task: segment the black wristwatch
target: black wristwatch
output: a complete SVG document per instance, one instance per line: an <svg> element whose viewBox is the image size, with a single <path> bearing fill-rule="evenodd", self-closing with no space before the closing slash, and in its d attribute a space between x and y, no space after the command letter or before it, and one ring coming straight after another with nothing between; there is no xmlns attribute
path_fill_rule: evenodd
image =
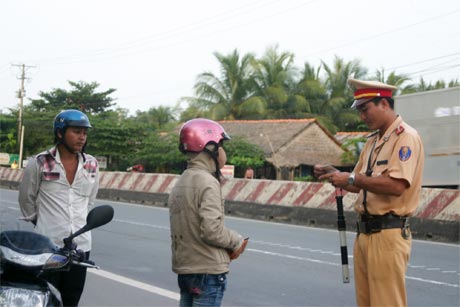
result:
<svg viewBox="0 0 460 307"><path fill-rule="evenodd" d="M355 174L353 171L348 178L348 184L350 185L354 185L355 181Z"/></svg>

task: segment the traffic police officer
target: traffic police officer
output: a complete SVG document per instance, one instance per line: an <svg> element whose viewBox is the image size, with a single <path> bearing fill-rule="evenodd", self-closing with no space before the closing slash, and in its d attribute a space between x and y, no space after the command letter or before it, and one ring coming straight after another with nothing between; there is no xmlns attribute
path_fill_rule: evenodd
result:
<svg viewBox="0 0 460 307"><path fill-rule="evenodd" d="M315 166L314 171L319 178L329 180L334 186L342 188L350 192L359 193L355 206L358 216L357 228L358 232L354 247L354 269L357 306L407 306L407 300L405 282L405 274L411 250L411 236L407 219L414 213L419 203L424 162L424 150L420 137L415 129L411 127L395 112L392 94L396 87L379 82L349 79L348 84L356 89L354 96L355 100L351 108L357 108L361 119L374 133L370 134L360 156L359 160L352 173L342 172L331 172L319 165Z"/></svg>

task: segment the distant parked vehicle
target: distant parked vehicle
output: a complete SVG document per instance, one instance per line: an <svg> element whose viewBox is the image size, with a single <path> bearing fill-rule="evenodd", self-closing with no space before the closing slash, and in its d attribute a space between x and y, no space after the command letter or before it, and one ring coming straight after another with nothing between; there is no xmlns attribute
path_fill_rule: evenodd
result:
<svg viewBox="0 0 460 307"><path fill-rule="evenodd" d="M419 133L422 139L425 150L425 165L423 179L423 186L428 187L459 188L460 182L460 87L422 92L395 97L395 109L407 123L416 129Z"/></svg>
<svg viewBox="0 0 460 307"><path fill-rule="evenodd" d="M128 172L144 172L145 170L144 166L141 164L136 164L138 165L134 165L128 168L127 169Z"/></svg>

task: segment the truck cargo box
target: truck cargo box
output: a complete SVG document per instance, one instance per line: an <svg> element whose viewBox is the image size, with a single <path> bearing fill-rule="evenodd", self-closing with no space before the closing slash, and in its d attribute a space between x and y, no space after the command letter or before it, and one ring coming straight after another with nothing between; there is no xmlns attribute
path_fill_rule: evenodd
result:
<svg viewBox="0 0 460 307"><path fill-rule="evenodd" d="M460 184L460 87L422 92L395 97L395 111L402 116L403 120L416 129L422 138L425 150L425 165L423 179L423 186L432 187L449 187L458 188Z"/></svg>

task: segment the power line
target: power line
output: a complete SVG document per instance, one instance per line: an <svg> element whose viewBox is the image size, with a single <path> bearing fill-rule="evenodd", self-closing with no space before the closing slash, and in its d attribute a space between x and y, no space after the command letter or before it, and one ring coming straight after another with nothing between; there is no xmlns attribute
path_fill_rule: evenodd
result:
<svg viewBox="0 0 460 307"><path fill-rule="evenodd" d="M105 56L122 51L140 47L150 44L157 41L164 41L164 40L186 31L194 30L215 24L224 22L234 17L237 12L241 17L241 14L251 14L256 9L267 6L280 1L281 0L276 0L269 2L263 0L254 3L246 4L237 8L227 10L223 12L205 19L183 26L177 27L173 29L141 38L133 41L129 41L112 47L93 50L83 54L77 54L66 56L33 60L33 62L53 61L61 59L65 61L67 58L69 62L63 62L58 64L64 64L80 62L78 58ZM128 55L134 53L132 52L124 55ZM259 3L263 3L260 6Z"/></svg>
<svg viewBox="0 0 460 307"><path fill-rule="evenodd" d="M409 66L416 65L424 63L433 61L444 58L449 57L460 54L460 51L450 54L441 56L415 62L408 64L398 66L387 69L388 71L392 71L396 69Z"/></svg>
<svg viewBox="0 0 460 307"><path fill-rule="evenodd" d="M460 64L452 64L454 65L442 66L444 67L434 66L424 69L414 72L406 74L408 75L413 75L424 72L425 75L442 71L449 70L453 68L458 67L460 66Z"/></svg>
<svg viewBox="0 0 460 307"><path fill-rule="evenodd" d="M351 41L347 43L337 46L330 48L320 50L316 52L310 54L305 57L308 57L319 53L323 53L328 52L346 47L352 45L358 44L367 41L392 33L397 32L428 22L451 15L458 13L460 9L458 9L453 11L426 19L420 21L415 23L403 26L387 31L383 32L364 38L357 40Z"/></svg>
<svg viewBox="0 0 460 307"><path fill-rule="evenodd" d="M172 36L174 39L174 33L179 34L182 32L198 29L216 24L222 24L227 21L232 20L235 14L229 13L240 11L239 16L253 14L254 9L265 7L281 1L279 0L269 2L259 1L264 4L251 7L247 5L231 10L225 12L186 26L177 28L137 40L120 44L118 47L105 48L92 51L86 54L78 54L67 56L34 60L37 62L63 60L62 62L56 62L53 64L71 64L75 63L100 61L100 57L104 56L104 59L118 57L122 57L136 54L152 52L161 49L168 48L194 41L201 38L193 38L189 36L185 39L180 41L162 45L152 48L132 50L134 48L142 47L157 41L164 41ZM276 13L256 19L249 19L246 23L228 27L218 31L214 31L211 35L228 31L258 22L262 19L271 18L278 15L284 14L288 12L310 4L319 0L309 0L298 5L292 6L286 9L277 11ZM219 18L217 17L231 15L226 18ZM126 50L126 52L120 53Z"/></svg>

